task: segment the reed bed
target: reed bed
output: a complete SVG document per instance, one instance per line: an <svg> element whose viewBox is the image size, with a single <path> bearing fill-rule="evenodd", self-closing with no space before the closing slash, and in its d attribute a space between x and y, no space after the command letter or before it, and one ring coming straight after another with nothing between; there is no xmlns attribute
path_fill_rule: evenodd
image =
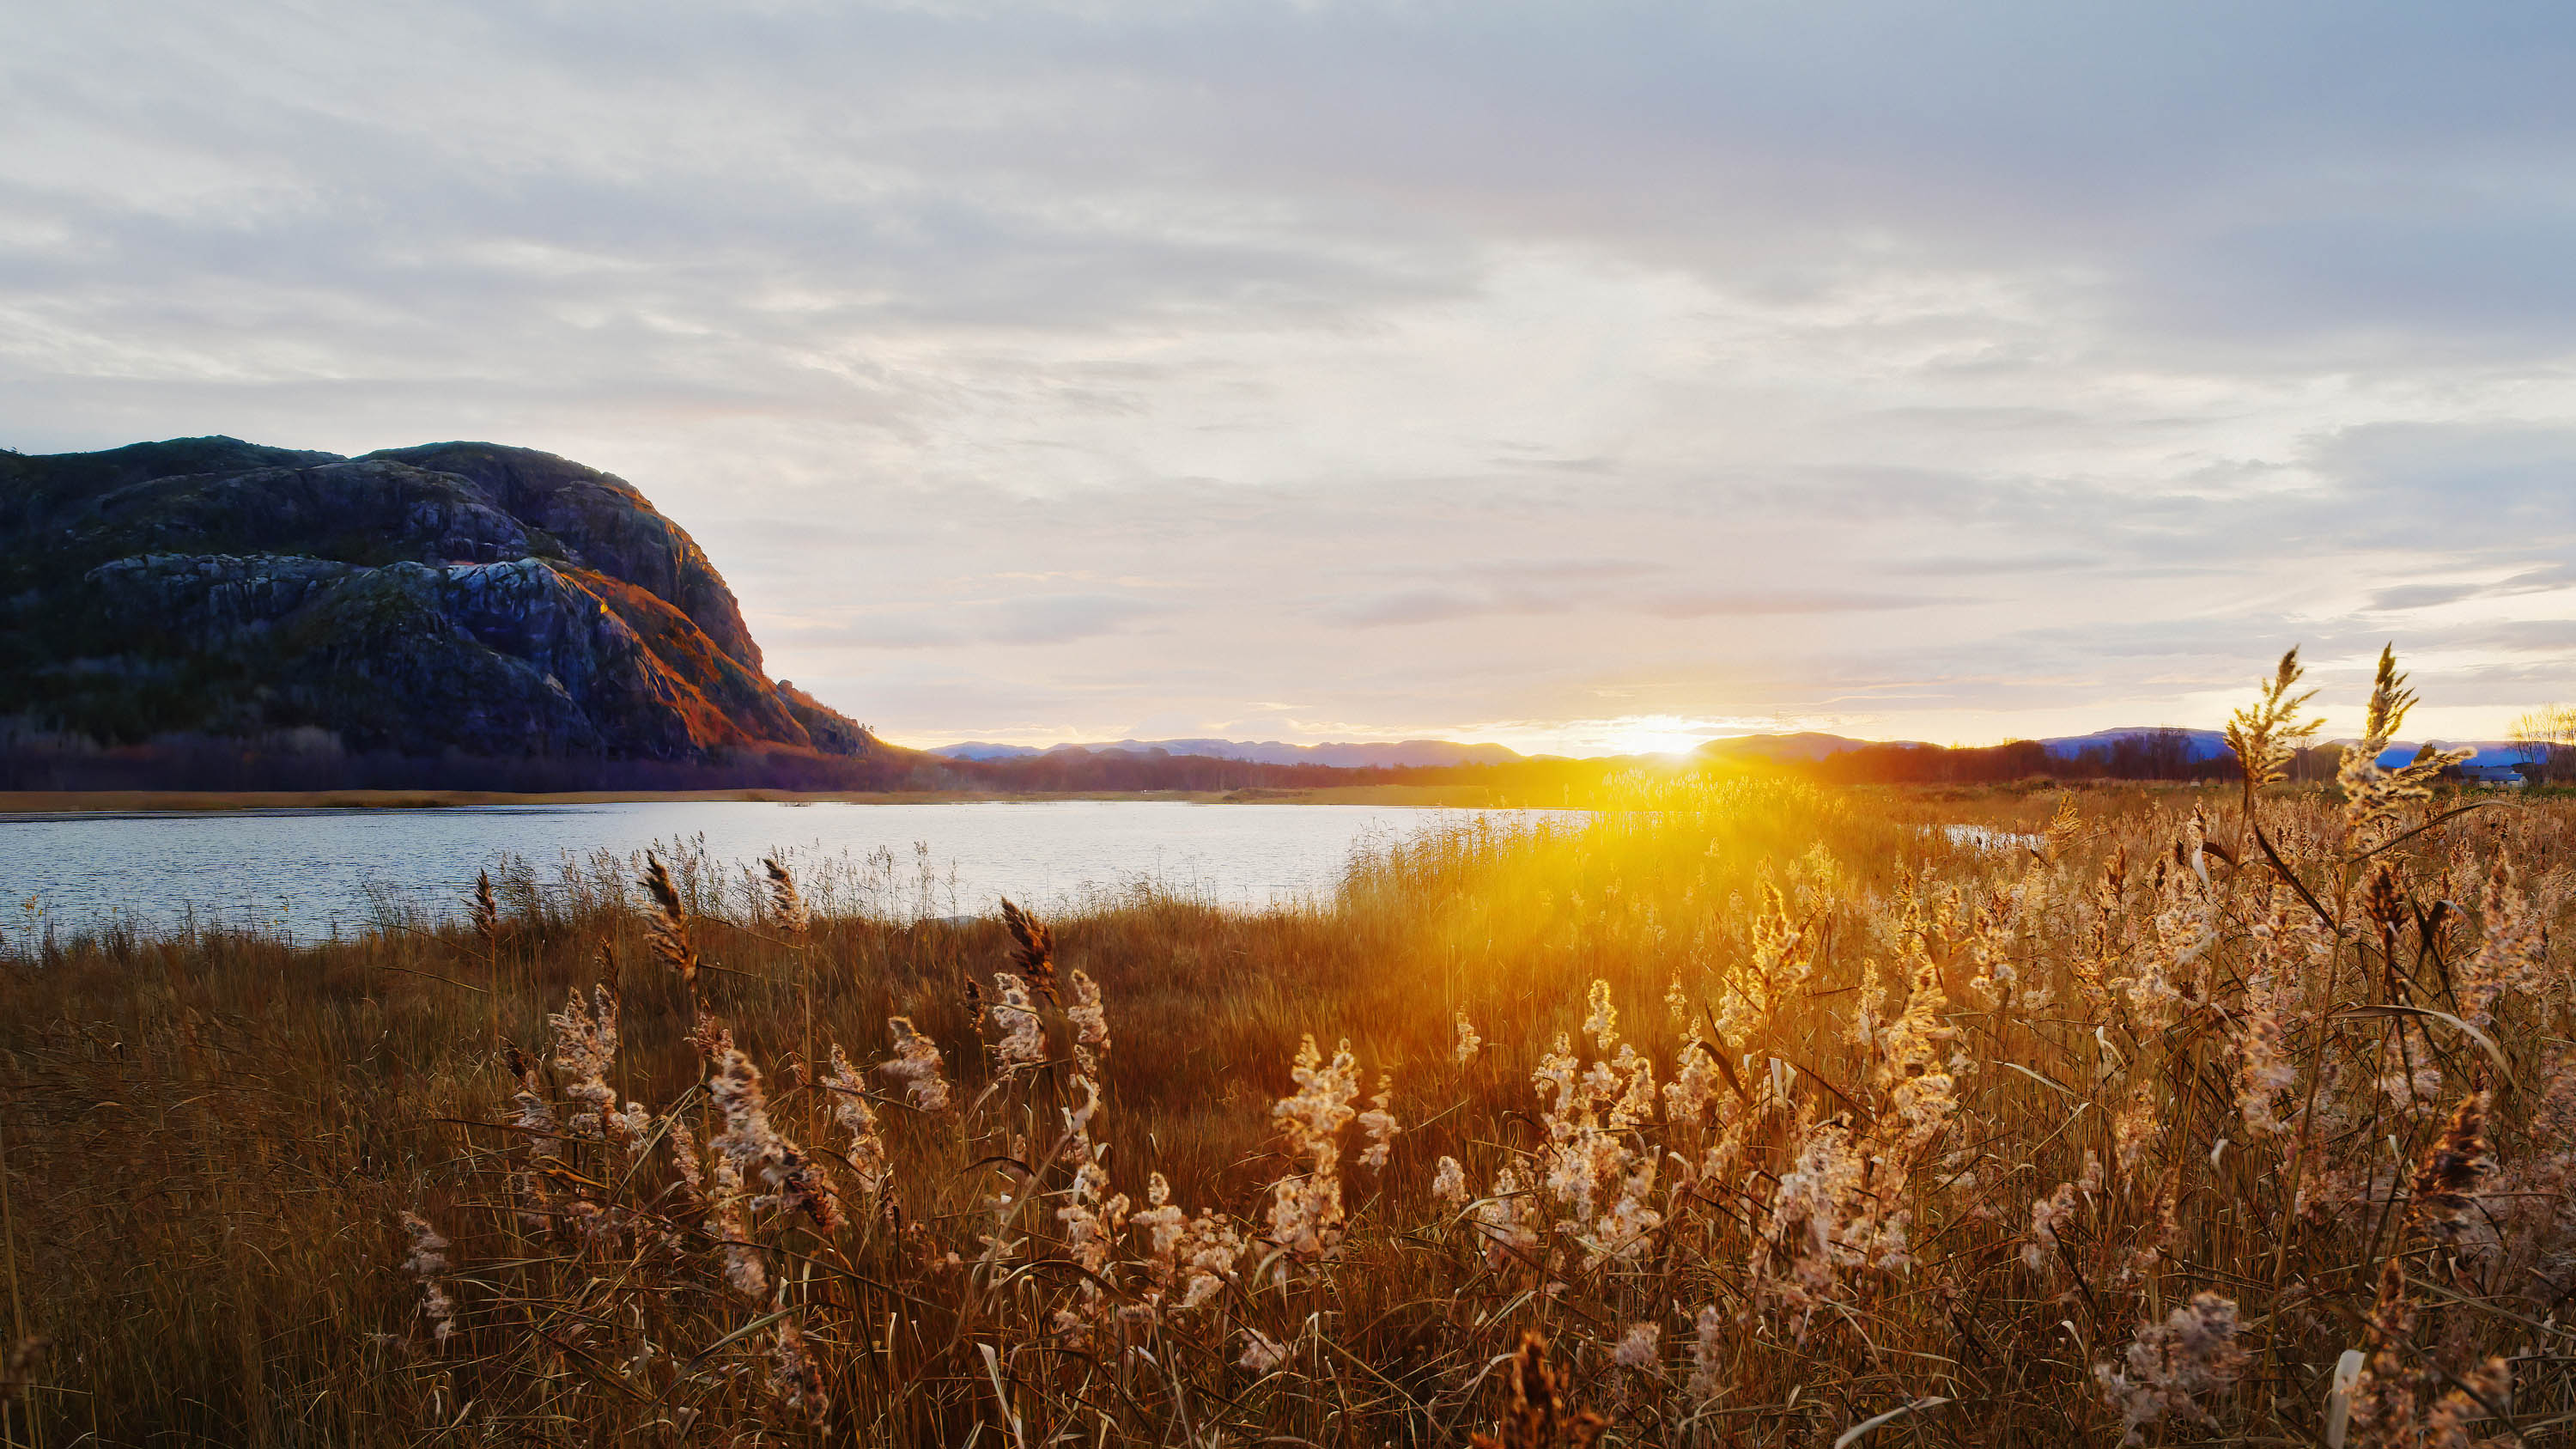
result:
<svg viewBox="0 0 2576 1449"><path fill-rule="evenodd" d="M22 952L0 970L0 1078L12 1352L0 1369L8 1443L1229 1445L2249 1443L2414 1446L2553 1441L2574 1423L2576 977L2559 945L2576 877L2569 806L2436 797L2432 761L2294 794L2269 778L2306 736L2293 659L2237 721L2242 788L1937 797L1824 790L1764 776L1646 778L1579 829L1441 831L1357 860L1331 903L1246 914L1142 891L1053 919L872 912L787 863L731 874L687 854L484 882L454 919L410 919L321 947L229 934L89 936ZM2390 664L2372 701L2372 733L2393 736L2412 698Z"/></svg>

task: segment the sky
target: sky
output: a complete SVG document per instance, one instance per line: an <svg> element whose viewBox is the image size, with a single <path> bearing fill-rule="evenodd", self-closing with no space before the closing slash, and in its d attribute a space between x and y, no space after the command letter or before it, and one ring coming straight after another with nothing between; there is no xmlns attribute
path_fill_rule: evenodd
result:
<svg viewBox="0 0 2576 1449"><path fill-rule="evenodd" d="M2411 732L2494 738L2525 708L2576 699L2576 27L2565 5L1585 3L552 4L0 3L0 444L45 453L211 433L344 453L463 437L543 448L628 478L699 540L735 589L770 667L901 744L1197 736L1304 741L1446 737L1581 754L1788 728L1968 743L2144 724L2217 725L2293 643L2349 732L2377 649L2393 640L2425 700Z"/></svg>

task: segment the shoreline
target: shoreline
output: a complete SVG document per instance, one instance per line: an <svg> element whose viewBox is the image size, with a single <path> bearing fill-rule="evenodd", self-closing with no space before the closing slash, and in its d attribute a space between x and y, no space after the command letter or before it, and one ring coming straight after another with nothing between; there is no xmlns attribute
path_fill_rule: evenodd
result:
<svg viewBox="0 0 2576 1449"><path fill-rule="evenodd" d="M1481 786L1376 785L1299 789L1248 789L1224 792L1133 791L1017 793L953 791L865 792L805 792L754 788L674 791L588 791L533 793L455 790L183 791L0 791L0 816L109 813L126 814L182 814L274 810L420 810L470 807L724 802L733 803L890 805L1111 801L1213 804L1322 804L1425 808L1526 808L1500 792Z"/></svg>

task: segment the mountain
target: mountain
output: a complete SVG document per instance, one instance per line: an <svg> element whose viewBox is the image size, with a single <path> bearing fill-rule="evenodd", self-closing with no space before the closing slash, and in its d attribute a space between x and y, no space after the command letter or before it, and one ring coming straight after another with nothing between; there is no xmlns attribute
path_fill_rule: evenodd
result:
<svg viewBox="0 0 2576 1449"><path fill-rule="evenodd" d="M1502 745L1416 740L1393 743L1334 743L1299 745L1276 742L1249 743L1214 739L1177 739L1142 741L1130 739L1113 742L1072 743L1043 747L970 741L932 748L927 753L948 758L981 761L1022 759L1062 753L1190 756L1266 764L1315 764L1347 768L1500 764L1525 758Z"/></svg>
<svg viewBox="0 0 2576 1449"><path fill-rule="evenodd" d="M2066 759L2080 759L2087 751L2113 752L2125 746L2133 750L2170 744L2180 759L2188 762L2232 758L2221 731L2157 726L2109 728L2083 735L2046 738L2038 742L2053 756Z"/></svg>
<svg viewBox="0 0 2576 1449"><path fill-rule="evenodd" d="M2473 752L2468 762L2484 765L2501 765L2519 762L2531 757L2526 746L2510 741L2459 741L2431 740L2422 743L2395 742L2379 756L2378 762L2384 767L2395 767L2412 761L2424 744L2439 750L2468 749ZM2332 743L2349 745L2353 741L2341 740Z"/></svg>
<svg viewBox="0 0 2576 1449"><path fill-rule="evenodd" d="M485 757L564 756L700 762L730 750L786 750L849 758L885 750L863 728L783 681L771 681L730 589L696 543L625 481L541 451L482 443L441 443L348 457L208 437L139 444L98 453L26 456L0 451L0 677L19 727L132 743L172 733L250 739L320 732L348 750Z"/></svg>
<svg viewBox="0 0 2576 1449"><path fill-rule="evenodd" d="M1709 740L1698 747L1696 753L1714 759L1753 758L1775 761L1789 760L1811 762L1866 746L1900 742L1865 741L1821 732L1735 736Z"/></svg>
<svg viewBox="0 0 2576 1449"><path fill-rule="evenodd" d="M2081 758L2087 751L2113 751L2125 744L2136 750L2165 738L2175 739L2182 758L2191 762L2234 759L2221 730L2168 727L2129 727L2098 731L2088 735L2050 738L2040 742L2052 755L2069 759ZM2471 758L2479 763L2505 763L2522 758L2523 747L2506 741L2432 741L2424 742L2393 742L2378 758L2382 766L2393 767L2412 761L2425 743L2436 749L2468 748L2474 752ZM2350 737L2319 742L2347 747L2356 742Z"/></svg>
<svg viewBox="0 0 2576 1449"><path fill-rule="evenodd" d="M1034 757L1047 753L1044 747L1028 746L981 742L963 742L957 744L928 748L925 753L947 758L977 761L1004 760Z"/></svg>

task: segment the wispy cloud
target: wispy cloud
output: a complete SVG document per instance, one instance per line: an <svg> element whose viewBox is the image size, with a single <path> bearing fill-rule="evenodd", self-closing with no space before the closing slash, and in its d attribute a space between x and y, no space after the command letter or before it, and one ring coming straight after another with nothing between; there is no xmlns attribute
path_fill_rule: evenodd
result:
<svg viewBox="0 0 2576 1449"><path fill-rule="evenodd" d="M1479 595L1456 589L1424 588L1387 592L1334 604L1323 611L1326 618L1338 623L1364 627L1432 623L1503 612L1530 612L1536 604L1518 604L1490 595Z"/></svg>
<svg viewBox="0 0 2576 1449"><path fill-rule="evenodd" d="M2106 555L2063 551L2048 553L2016 555L1971 555L1889 559L1881 564L1881 571L1895 576L1975 578L2024 574L2060 573L2104 565Z"/></svg>
<svg viewBox="0 0 2576 1449"><path fill-rule="evenodd" d="M1919 608L1941 603L1975 602L1927 595L1906 595L1835 591L1785 590L1781 591L1713 591L1679 592L1654 597L1646 602L1646 611L1661 617L1679 619L1844 613Z"/></svg>
<svg viewBox="0 0 2576 1449"><path fill-rule="evenodd" d="M2576 587L2576 564L2557 564L2490 581L2414 584L2376 591L2369 598L2365 607L2374 611L2404 611L2434 607L2475 599L2502 599L2527 594L2556 592Z"/></svg>

